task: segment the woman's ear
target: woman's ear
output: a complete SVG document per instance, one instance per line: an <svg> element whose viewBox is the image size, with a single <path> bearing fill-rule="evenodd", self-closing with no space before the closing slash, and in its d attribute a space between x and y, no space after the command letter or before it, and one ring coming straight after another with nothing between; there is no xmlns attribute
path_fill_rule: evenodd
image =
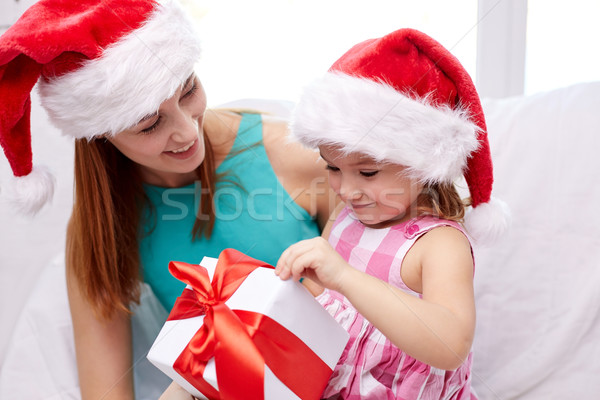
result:
<svg viewBox="0 0 600 400"><path fill-rule="evenodd" d="M108 133L104 133L100 135L98 135L92 138L87 138L88 142L91 142L97 140L101 140L105 142L109 142L112 137L114 137L115 136Z"/></svg>

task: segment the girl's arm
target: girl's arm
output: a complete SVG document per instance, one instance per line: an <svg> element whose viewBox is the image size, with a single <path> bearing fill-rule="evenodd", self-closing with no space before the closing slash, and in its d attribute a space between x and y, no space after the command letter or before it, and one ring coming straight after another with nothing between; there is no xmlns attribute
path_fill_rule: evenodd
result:
<svg viewBox="0 0 600 400"><path fill-rule="evenodd" d="M77 363L81 394L83 400L90 399L134 399L132 363L131 329L129 316L123 312L115 314L111 319L104 321L96 318L88 302L83 298L76 280L72 273L67 272L67 287L70 307L73 323Z"/></svg>
<svg viewBox="0 0 600 400"><path fill-rule="evenodd" d="M423 299L414 297L374 277L359 271L347 264L321 237L300 242L286 250L278 263L276 272L282 278L306 276L323 286L339 292L345 296L359 312L387 337L392 343L416 359L440 369L451 370L457 368L468 356L473 338L475 322L475 312L473 290L473 265L470 246L463 234L454 228L444 227L435 229L420 238L410 251L411 259L419 261L413 265L421 277Z"/></svg>

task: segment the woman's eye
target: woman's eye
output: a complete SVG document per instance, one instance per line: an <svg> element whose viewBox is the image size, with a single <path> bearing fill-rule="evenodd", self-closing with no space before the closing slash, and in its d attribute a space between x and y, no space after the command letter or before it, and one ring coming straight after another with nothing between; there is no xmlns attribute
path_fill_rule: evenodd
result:
<svg viewBox="0 0 600 400"><path fill-rule="evenodd" d="M148 127L141 130L140 133L144 134L148 134L152 132L157 129L160 124L161 118L159 117L152 125Z"/></svg>
<svg viewBox="0 0 600 400"><path fill-rule="evenodd" d="M380 171L378 170L374 170L376 171L360 171L360 174L365 177L371 177L375 175Z"/></svg>
<svg viewBox="0 0 600 400"><path fill-rule="evenodd" d="M190 88L188 89L182 97L182 100L191 96L195 93L197 89L197 85L195 80L192 80Z"/></svg>
<svg viewBox="0 0 600 400"><path fill-rule="evenodd" d="M340 169L336 167L331 165L326 165L326 169L329 171L334 172L338 172L339 170Z"/></svg>

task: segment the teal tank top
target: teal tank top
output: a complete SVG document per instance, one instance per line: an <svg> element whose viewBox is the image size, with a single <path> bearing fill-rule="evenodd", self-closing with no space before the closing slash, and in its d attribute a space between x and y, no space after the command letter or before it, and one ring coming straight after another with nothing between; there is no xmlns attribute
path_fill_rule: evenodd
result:
<svg viewBox="0 0 600 400"><path fill-rule="evenodd" d="M192 239L192 230L200 199L200 182L179 188L166 188L150 185L143 185L152 206L147 206L143 212L142 231L139 242L140 261L144 281L149 284L166 309L170 310L185 286L168 272L169 261L179 261L198 264L204 256L217 257L224 248L234 248L256 259L275 265L281 253L292 243L320 235L316 221L303 208L296 204L280 183L267 157L262 138L262 120L260 114L243 114L235 141L229 154L217 169L217 174L225 174L225 178L217 182L214 200L217 218L210 238Z"/></svg>

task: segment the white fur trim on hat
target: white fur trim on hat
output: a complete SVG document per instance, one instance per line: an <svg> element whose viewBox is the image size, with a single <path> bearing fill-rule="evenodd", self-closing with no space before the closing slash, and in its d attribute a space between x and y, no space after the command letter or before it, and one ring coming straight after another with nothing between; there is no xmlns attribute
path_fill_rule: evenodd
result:
<svg viewBox="0 0 600 400"><path fill-rule="evenodd" d="M477 134L479 129L468 117L467 112L442 105L430 105L427 99L416 99L400 92L384 83L334 72L330 72L306 88L294 112L291 125L293 137L311 149L323 144L338 145L342 151L364 153L378 161L395 163L408 167L411 176L425 183L438 182L450 182L462 175L469 156L478 146Z"/></svg>
<svg viewBox="0 0 600 400"><path fill-rule="evenodd" d="M39 88L42 104L46 109L52 122L66 135L78 138L91 138L104 134L113 135L136 124L146 115L156 112L163 101L171 97L192 73L200 54L200 47L198 37L184 10L174 0L160 1L156 9L144 24L107 48L101 57L85 62L83 66L58 78L47 81L40 79Z"/></svg>
<svg viewBox="0 0 600 400"><path fill-rule="evenodd" d="M46 204L52 199L55 185L55 180L54 176L50 171L43 167L34 167L32 171L27 175L20 177L14 177L9 181L3 196L21 215L34 215Z"/></svg>

